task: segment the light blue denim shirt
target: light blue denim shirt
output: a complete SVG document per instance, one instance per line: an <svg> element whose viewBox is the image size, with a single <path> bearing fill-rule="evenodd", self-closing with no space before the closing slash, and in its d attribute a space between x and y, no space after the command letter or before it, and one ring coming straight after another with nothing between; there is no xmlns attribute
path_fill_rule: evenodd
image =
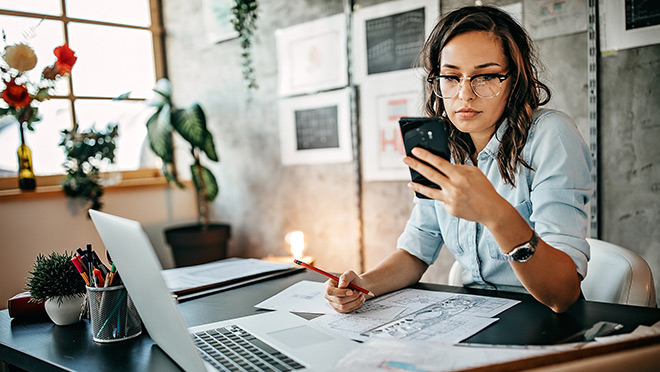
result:
<svg viewBox="0 0 660 372"><path fill-rule="evenodd" d="M514 187L505 183L499 172L496 157L500 141L508 126L506 121L502 123L487 145L478 155L478 167L491 182L499 194L511 204L546 243L570 256L575 263L577 272L585 278L590 251L586 238L588 222L587 205L593 192L593 184L590 177L591 165L589 150L571 118L561 112L547 109L539 109L534 112L533 120L522 156L533 170L518 164ZM463 267L463 282L465 286L511 291L526 292L510 265L504 258L497 243L489 231L481 224L452 216L446 212L441 201L415 198L413 211L404 231L398 240L397 247L406 250L429 265L433 264L444 244Z"/></svg>

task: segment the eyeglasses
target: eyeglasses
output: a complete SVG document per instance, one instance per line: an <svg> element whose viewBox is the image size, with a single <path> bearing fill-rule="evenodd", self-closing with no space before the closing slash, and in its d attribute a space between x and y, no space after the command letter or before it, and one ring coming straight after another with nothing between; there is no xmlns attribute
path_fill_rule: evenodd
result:
<svg viewBox="0 0 660 372"><path fill-rule="evenodd" d="M510 72L503 74L482 74L469 77L460 77L452 75L440 75L428 77L427 81L431 84L433 92L440 98L453 98L458 94L461 85L464 80L469 80L472 91L479 97L487 99L497 97L501 92L502 86L502 82L510 76Z"/></svg>

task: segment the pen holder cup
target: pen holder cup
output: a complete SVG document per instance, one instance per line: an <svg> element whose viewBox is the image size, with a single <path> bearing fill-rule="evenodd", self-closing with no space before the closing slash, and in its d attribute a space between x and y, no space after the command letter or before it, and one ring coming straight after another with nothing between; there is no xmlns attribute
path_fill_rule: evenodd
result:
<svg viewBox="0 0 660 372"><path fill-rule="evenodd" d="M103 288L87 287L91 328L93 340L100 343L110 343L130 339L139 336L142 332L141 322L136 308L126 290L124 285Z"/></svg>

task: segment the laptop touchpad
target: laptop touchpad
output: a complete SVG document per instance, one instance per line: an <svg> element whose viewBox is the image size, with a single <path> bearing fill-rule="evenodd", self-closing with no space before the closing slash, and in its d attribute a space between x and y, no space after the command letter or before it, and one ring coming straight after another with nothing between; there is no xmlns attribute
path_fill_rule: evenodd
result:
<svg viewBox="0 0 660 372"><path fill-rule="evenodd" d="M308 326L304 325L268 333L268 335L292 348L297 348L311 345L327 341L334 339L328 335Z"/></svg>

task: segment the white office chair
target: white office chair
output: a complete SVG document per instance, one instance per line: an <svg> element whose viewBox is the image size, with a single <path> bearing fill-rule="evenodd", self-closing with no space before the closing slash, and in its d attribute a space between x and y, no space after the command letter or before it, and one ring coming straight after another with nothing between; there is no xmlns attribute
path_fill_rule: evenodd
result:
<svg viewBox="0 0 660 372"><path fill-rule="evenodd" d="M652 307L656 307L656 295L652 273L647 263L643 258L631 251L616 245L601 240L588 238L587 240L591 247L591 257L589 263L587 276L582 283L582 289L586 300ZM463 269L459 262L455 261L451 267L448 278L448 285L463 286L462 273Z"/></svg>
<svg viewBox="0 0 660 372"><path fill-rule="evenodd" d="M591 247L591 256L586 277L581 284L584 295L587 300L652 307L656 307L656 296L653 277L649 266L645 260L634 252L619 246L601 240L588 238L587 240Z"/></svg>
<svg viewBox="0 0 660 372"><path fill-rule="evenodd" d="M462 275L463 269L459 262L455 260L450 269L448 279L448 284L454 286L463 286Z"/></svg>

